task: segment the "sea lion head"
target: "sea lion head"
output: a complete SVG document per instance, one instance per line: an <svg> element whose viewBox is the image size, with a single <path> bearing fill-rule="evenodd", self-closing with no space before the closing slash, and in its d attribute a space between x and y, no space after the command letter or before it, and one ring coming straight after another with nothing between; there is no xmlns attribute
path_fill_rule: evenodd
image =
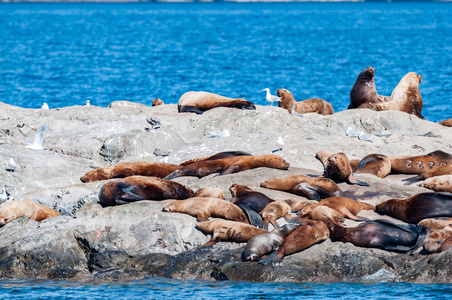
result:
<svg viewBox="0 0 452 300"><path fill-rule="evenodd" d="M245 191L251 191L253 190L248 187L243 185L236 184L232 184L229 189L233 197L237 196L240 192Z"/></svg>
<svg viewBox="0 0 452 300"><path fill-rule="evenodd" d="M266 180L260 184L261 187L268 188L274 188L280 185L281 179L268 179Z"/></svg>
<svg viewBox="0 0 452 300"><path fill-rule="evenodd" d="M448 237L452 236L452 227L446 227L443 229L434 231L429 235L427 237L424 242L423 246L424 250L427 254L435 253L438 252L442 244Z"/></svg>
<svg viewBox="0 0 452 300"><path fill-rule="evenodd" d="M99 169L92 170L88 172L80 178L81 181L85 183L88 182L98 181L100 180L109 179L108 168L97 168Z"/></svg>
<svg viewBox="0 0 452 300"><path fill-rule="evenodd" d="M154 98L152 104L152 106L155 106L164 105L164 103L161 99L157 98Z"/></svg>
<svg viewBox="0 0 452 300"><path fill-rule="evenodd" d="M177 204L177 202L176 201L172 201L170 202L163 207L162 211L167 212L171 212L175 211Z"/></svg>
<svg viewBox="0 0 452 300"><path fill-rule="evenodd" d="M286 170L290 167L290 164L287 162L281 157L274 155L273 155L267 159L266 160L266 166L272 168Z"/></svg>
<svg viewBox="0 0 452 300"><path fill-rule="evenodd" d="M334 154L328 157L325 166L325 176L332 179L345 180L350 176L352 172L350 163L347 156L343 152Z"/></svg>
<svg viewBox="0 0 452 300"><path fill-rule="evenodd" d="M360 73L357 79L357 81L369 81L373 80L375 74L375 70L374 67L370 66L368 66Z"/></svg>

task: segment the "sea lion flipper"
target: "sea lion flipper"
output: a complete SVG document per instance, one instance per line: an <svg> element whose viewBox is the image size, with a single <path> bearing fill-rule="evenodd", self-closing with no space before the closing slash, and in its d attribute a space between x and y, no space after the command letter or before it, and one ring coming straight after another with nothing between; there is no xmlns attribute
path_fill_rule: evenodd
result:
<svg viewBox="0 0 452 300"><path fill-rule="evenodd" d="M303 196L309 199L311 199L319 201L321 200L321 198L319 194L315 189L314 187L309 184L305 182L302 182L294 187L293 190L295 194Z"/></svg>
<svg viewBox="0 0 452 300"><path fill-rule="evenodd" d="M245 206L239 206L246 215L248 219L250 224L257 227L262 228L263 228L263 221L261 216L255 211Z"/></svg>
<svg viewBox="0 0 452 300"><path fill-rule="evenodd" d="M422 176L421 175L417 175L417 176L409 178L403 179L401 180L404 181L405 181L404 185L410 185L418 181L423 180Z"/></svg>
<svg viewBox="0 0 452 300"><path fill-rule="evenodd" d="M406 232L411 233L413 231L405 227L410 225L403 225L394 223L388 220L382 219L376 219L378 220L373 220L371 221L375 222L391 226L399 229ZM411 225L414 226L419 226L417 225Z"/></svg>
<svg viewBox="0 0 452 300"><path fill-rule="evenodd" d="M192 106L187 106L183 105L179 107L179 112L193 112L197 114L203 114L203 111L196 107Z"/></svg>
<svg viewBox="0 0 452 300"><path fill-rule="evenodd" d="M240 170L240 166L235 164L230 166L229 167L219 174L220 175L225 175L239 172Z"/></svg>
<svg viewBox="0 0 452 300"><path fill-rule="evenodd" d="M120 200L125 200L125 201L129 200L131 201L144 200L144 197L141 196L136 193L134 192L136 192L138 188L135 186L123 183L124 182L118 182L117 185L118 189L124 194L117 197L117 201Z"/></svg>
<svg viewBox="0 0 452 300"><path fill-rule="evenodd" d="M366 182L364 182L356 179L352 179L352 178L350 175L347 181L349 181L347 182L354 185L367 186L371 186Z"/></svg>
<svg viewBox="0 0 452 300"><path fill-rule="evenodd" d="M265 258L260 260L261 261L258 261L259 264L268 265L272 264L274 263L277 252L278 251L274 251L274 252L270 254L270 255Z"/></svg>

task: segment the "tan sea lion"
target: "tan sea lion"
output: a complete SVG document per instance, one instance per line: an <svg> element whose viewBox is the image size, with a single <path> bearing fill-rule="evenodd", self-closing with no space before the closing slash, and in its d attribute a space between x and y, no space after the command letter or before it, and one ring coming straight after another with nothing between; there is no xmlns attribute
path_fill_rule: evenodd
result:
<svg viewBox="0 0 452 300"><path fill-rule="evenodd" d="M218 107L227 107L252 110L255 110L255 106L253 103L241 98L230 98L222 96L217 94L199 91L199 92L191 91L183 94L180 98L178 104L178 112L193 112L197 114L201 114L206 111Z"/></svg>
<svg viewBox="0 0 452 300"><path fill-rule="evenodd" d="M163 207L163 212L176 212L188 214L194 217L196 217L199 222L204 221L211 217L217 217L225 219L249 224L247 217L238 206L225 200L209 197L193 197L185 200L174 200L170 202Z"/></svg>
<svg viewBox="0 0 452 300"><path fill-rule="evenodd" d="M386 102L378 103L364 103L357 108L367 108L378 111L391 110L396 110L405 112L411 114L415 115L423 120L424 118L421 113L421 111L423 106L421 94L419 89L419 85L421 81L422 77L414 72L410 72L404 76L396 87L393 91L391 95L391 100Z"/></svg>
<svg viewBox="0 0 452 300"><path fill-rule="evenodd" d="M154 98L152 104L152 106L155 106L164 105L164 103L161 99L157 98Z"/></svg>
<svg viewBox="0 0 452 300"><path fill-rule="evenodd" d="M176 165L158 162L125 162L109 167L99 168L88 172L83 176L79 179L84 183L115 178L124 178L130 176L136 175L157 177L162 178L177 170L181 168L180 166Z"/></svg>
<svg viewBox="0 0 452 300"><path fill-rule="evenodd" d="M425 219L421 221L418 224L427 228L431 231L434 232L432 231L440 230L448 226L451 226L452 228L452 219L441 220L435 219Z"/></svg>
<svg viewBox="0 0 452 300"><path fill-rule="evenodd" d="M324 222L316 220L304 219L298 218L297 221L299 222L300 226L291 233L285 238L283 243L279 249L267 257L259 261L259 263L266 265L272 264L273 266L281 264L282 261L285 256L301 251L317 243L327 239L329 236L329 231L327 227Z"/></svg>
<svg viewBox="0 0 452 300"><path fill-rule="evenodd" d="M227 152L221 152L211 156L201 158L197 158L189 160L186 161L180 164L180 166L184 166L197 162L214 160L221 159L229 157L242 156L251 156L251 154L246 152L240 151L229 151Z"/></svg>
<svg viewBox="0 0 452 300"><path fill-rule="evenodd" d="M307 212L301 215L300 214L300 218L309 218L311 219L323 221L324 223L328 223L332 222L338 224L343 223L345 220L342 214L334 209L330 208L326 206L321 205L315 207Z"/></svg>
<svg viewBox="0 0 452 300"><path fill-rule="evenodd" d="M316 178L303 175L295 175L280 179L275 178L266 180L260 184L261 187L289 192L298 195L303 196L309 199L319 200L323 198L338 196L338 197L343 196L343 193L336 183L332 180L328 178Z"/></svg>
<svg viewBox="0 0 452 300"><path fill-rule="evenodd" d="M196 227L205 233L213 233L211 240L202 246L207 247L222 241L236 242L239 243L248 242L252 238L256 236L261 234L268 233L268 231L264 229L260 228L247 224L239 222L224 220L216 220L212 221L208 221L197 223Z"/></svg>
<svg viewBox="0 0 452 300"><path fill-rule="evenodd" d="M283 226L275 229L268 233L261 234L256 236L249 240L244 249L241 256L242 261L260 261L261 256L268 254L277 250L283 243L286 236L298 228L299 224L286 224Z"/></svg>
<svg viewBox="0 0 452 300"><path fill-rule="evenodd" d="M389 101L391 98L388 96L382 96L377 93L375 84L374 80L375 70L372 66L368 66L359 74L351 90L350 95L350 104L348 108L349 109L357 108L361 105L365 103L380 103Z"/></svg>
<svg viewBox="0 0 452 300"><path fill-rule="evenodd" d="M7 201L0 205L0 226L4 226L5 224L10 222L17 218L24 216L39 222L45 219L61 215L61 213L55 210L34 202L34 201L27 199L14 201L16 200Z"/></svg>
<svg viewBox="0 0 452 300"><path fill-rule="evenodd" d="M115 182L110 182L102 186L99 193L99 201L102 206L111 206L124 204L135 201L144 200L154 200L156 201L168 199L176 199L180 200L189 198L193 195L193 191L189 188L179 183L162 179L156 177L136 176L130 176Z"/></svg>
<svg viewBox="0 0 452 300"><path fill-rule="evenodd" d="M380 154L369 154L362 159L356 168L353 172L355 174L372 174L376 176L381 178L385 178L391 171L391 160L387 156Z"/></svg>
<svg viewBox="0 0 452 300"><path fill-rule="evenodd" d="M310 204L316 204L319 202L315 200L308 200L290 199L282 200L284 202L285 202L291 207L291 211L294 212L300 211L302 208Z"/></svg>
<svg viewBox="0 0 452 300"><path fill-rule="evenodd" d="M429 254L439 252L442 245L448 238L452 237L452 228L451 226L447 226L442 229L436 230L430 233L425 240L423 244L423 248L426 253Z"/></svg>
<svg viewBox="0 0 452 300"><path fill-rule="evenodd" d="M445 120L441 122L439 122L439 124L447 127L452 127L452 119L449 119Z"/></svg>
<svg viewBox="0 0 452 300"><path fill-rule="evenodd" d="M269 155L249 156L239 156L207 161L198 162L187 165L163 178L168 180L183 176L194 176L201 178L213 173L221 173L218 175L225 175L256 168L263 167L286 170L289 168L290 164L280 157L275 155L267 154Z"/></svg>
<svg viewBox="0 0 452 300"><path fill-rule="evenodd" d="M206 187L198 190L194 193L193 197L211 197L225 200L225 196L223 191L221 188L215 187Z"/></svg>
<svg viewBox="0 0 452 300"><path fill-rule="evenodd" d="M313 98L297 102L295 101L291 92L285 89L278 89L277 94L282 100L278 102L278 106L287 110L291 113L292 107L290 106L294 106L294 110L298 113L302 114L309 113L317 113L323 115L329 115L334 114L334 110L330 103L322 99L317 98Z"/></svg>
<svg viewBox="0 0 452 300"><path fill-rule="evenodd" d="M331 179L336 180L345 181L351 184L355 184L363 186L370 186L365 182L360 181L352 179L352 174L353 174L351 165L349 159L345 153L340 152L332 155L328 157L324 166L325 168L325 172L324 176Z"/></svg>
<svg viewBox="0 0 452 300"><path fill-rule="evenodd" d="M441 150L437 150L426 155L416 156L389 157L391 161L391 173L410 174L420 174L426 172L426 176L430 176L430 172L440 167L446 166L452 164L452 155ZM448 173L444 173L442 174L438 174L433 176L444 175ZM420 177L424 179L429 177Z"/></svg>
<svg viewBox="0 0 452 300"><path fill-rule="evenodd" d="M442 175L440 176L439 176L428 178L423 182L419 185L422 187L430 189L437 192L447 192L452 193L452 175Z"/></svg>
<svg viewBox="0 0 452 300"><path fill-rule="evenodd" d="M305 206L301 211L302 214L306 213L316 207L321 206L326 206L340 212L343 216L352 220L364 220L356 215L362 210L373 210L376 208L373 205L355 200L345 197L330 197L320 201L316 204L310 205Z"/></svg>
<svg viewBox="0 0 452 300"><path fill-rule="evenodd" d="M452 249L452 237L449 237L443 241L439 250L440 253L443 252L447 251Z"/></svg>
<svg viewBox="0 0 452 300"><path fill-rule="evenodd" d="M279 226L276 222L276 220L282 217L283 217L287 220L291 219L292 217L290 213L291 213L291 207L286 202L282 201L274 201L270 203L259 213L262 217L263 221L263 228L268 230L268 223L270 223L276 228L280 227Z"/></svg>
<svg viewBox="0 0 452 300"><path fill-rule="evenodd" d="M377 213L382 214L389 215L409 223L417 223L426 218L448 217L452 217L452 194L448 193L439 192L435 193L422 193L403 199L391 199L378 204L375 209Z"/></svg>

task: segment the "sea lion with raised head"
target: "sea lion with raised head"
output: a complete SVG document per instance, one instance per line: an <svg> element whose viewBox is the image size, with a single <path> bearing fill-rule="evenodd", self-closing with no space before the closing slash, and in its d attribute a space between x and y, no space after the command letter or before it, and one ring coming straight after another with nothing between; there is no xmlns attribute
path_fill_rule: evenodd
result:
<svg viewBox="0 0 452 300"><path fill-rule="evenodd" d="M152 106L155 106L164 105L164 103L161 99L157 98L154 98L152 104Z"/></svg>
<svg viewBox="0 0 452 300"><path fill-rule="evenodd" d="M188 214L194 217L196 217L198 222L205 221L211 217L217 217L225 219L249 224L247 217L238 206L225 200L209 197L193 197L183 200L174 200L170 202L163 207L163 212L176 212Z"/></svg>
<svg viewBox="0 0 452 300"><path fill-rule="evenodd" d="M227 220L216 220L212 221L207 221L198 223L195 227L206 233L212 233L212 237L210 241L203 245L203 247L207 247L215 244L222 241L236 242L239 243L248 242L252 238L258 235L268 233L268 231L264 229L240 222L231 221Z"/></svg>
<svg viewBox="0 0 452 300"><path fill-rule="evenodd" d="M298 228L299 224L295 224L286 224L281 227L273 229L271 232L258 235L249 240L244 249L241 256L242 261L260 261L261 257L265 255L273 252L277 250L283 243L286 236Z"/></svg>
<svg viewBox="0 0 452 300"><path fill-rule="evenodd" d="M227 152L221 152L211 156L200 158L191 159L181 163L180 166L184 166L197 162L214 160L238 156L251 156L252 154L246 152L240 151L229 151Z"/></svg>
<svg viewBox="0 0 452 300"><path fill-rule="evenodd" d="M324 176L331 179L336 180L349 182L347 183L351 184L355 184L363 186L370 186L365 182L359 181L352 178L353 173L351 165L349 159L345 153L340 152L332 155L327 158L324 167L325 173L324 171Z"/></svg>
<svg viewBox="0 0 452 300"><path fill-rule="evenodd" d="M348 108L349 109L357 108L361 105L365 103L380 103L389 101L391 98L388 96L382 96L377 93L375 84L374 79L375 74L375 70L372 66L368 66L359 74L351 90L350 95L350 104Z"/></svg>
<svg viewBox="0 0 452 300"><path fill-rule="evenodd" d="M10 222L17 218L24 216L28 218L39 222L45 219L61 215L61 213L55 210L34 202L34 201L27 199L22 200L15 200L7 201L0 205L0 226L4 226L5 224Z"/></svg>
<svg viewBox="0 0 452 300"><path fill-rule="evenodd" d="M396 224L387 220L372 220L360 224L356 227L347 228L333 223L329 223L327 224L331 234L331 237L338 241L349 242L359 247L374 248L384 249L385 250L410 254L420 247L429 233L429 230L423 226L410 224Z"/></svg>
<svg viewBox="0 0 452 300"><path fill-rule="evenodd" d="M424 219L442 217L452 217L452 194L450 193L436 192L438 193L422 193L403 199L393 199L387 200L377 205L375 209L377 213L394 217L409 223L417 223Z"/></svg>
<svg viewBox="0 0 452 300"><path fill-rule="evenodd" d="M109 167L99 168L88 172L83 176L79 179L84 183L115 178L123 178L134 175L147 176L157 177L162 178L177 170L181 168L181 166L170 164L158 162L125 162Z"/></svg>
<svg viewBox="0 0 452 300"><path fill-rule="evenodd" d="M276 222L276 220L282 217L283 217L287 220L291 219L292 218L291 213L291 207L286 202L282 201L274 201L270 203L259 213L262 217L263 223L263 228L268 230L268 224L270 223L275 227L273 228L278 228L279 226Z"/></svg>
<svg viewBox="0 0 452 300"><path fill-rule="evenodd" d="M297 102L295 101L293 96L291 92L286 89L278 89L277 94L282 100L278 102L278 106L285 109L291 113L292 109L292 105L295 111L300 114L311 113L317 113L323 115L329 115L334 114L334 110L331 104L324 100L319 98L312 98L305 100Z"/></svg>
<svg viewBox="0 0 452 300"><path fill-rule="evenodd" d="M328 178L316 178L303 175L294 175L279 179L275 178L266 180L259 185L262 187L272 189L279 190L291 193L305 197L309 199L319 200L330 197L339 196L337 197L343 196L343 192L334 181Z"/></svg>
<svg viewBox="0 0 452 300"><path fill-rule="evenodd" d="M180 113L185 112L193 112L197 114L201 114L206 111L218 107L226 107L244 109L251 110L255 110L255 104L244 99L238 98L231 98L212 93L205 92L201 91L195 92L196 91L191 91L183 94L180 98L178 104L178 110Z"/></svg>
<svg viewBox="0 0 452 300"><path fill-rule="evenodd" d="M237 156L214 160L197 162L187 165L163 178L168 180L183 176L194 176L201 178L213 173L221 173L218 175L225 175L256 168L263 167L286 170L289 168L290 164L280 157L275 155L267 154L268 155L250 156Z"/></svg>
<svg viewBox="0 0 452 300"><path fill-rule="evenodd" d="M99 193L99 201L102 206L111 206L125 204L131 202L143 200L153 200L157 201L169 199L175 199L180 200L189 198L193 195L193 191L189 188L179 183L162 179L156 177L136 176L130 176L115 182L110 182L102 186Z"/></svg>

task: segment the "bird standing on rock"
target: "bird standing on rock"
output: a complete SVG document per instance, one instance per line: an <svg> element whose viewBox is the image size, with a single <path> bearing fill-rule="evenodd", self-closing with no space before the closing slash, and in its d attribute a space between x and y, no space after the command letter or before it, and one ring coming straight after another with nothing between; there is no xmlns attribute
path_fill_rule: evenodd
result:
<svg viewBox="0 0 452 300"><path fill-rule="evenodd" d="M10 158L8 162L8 167L7 171L14 172L16 167L17 167L16 163L13 158Z"/></svg>
<svg viewBox="0 0 452 300"><path fill-rule="evenodd" d="M273 102L277 102L283 100L280 97L276 96L270 94L269 88L265 88L264 90L263 88L263 91L267 91L266 98L267 101L271 103L271 107L273 103Z"/></svg>

